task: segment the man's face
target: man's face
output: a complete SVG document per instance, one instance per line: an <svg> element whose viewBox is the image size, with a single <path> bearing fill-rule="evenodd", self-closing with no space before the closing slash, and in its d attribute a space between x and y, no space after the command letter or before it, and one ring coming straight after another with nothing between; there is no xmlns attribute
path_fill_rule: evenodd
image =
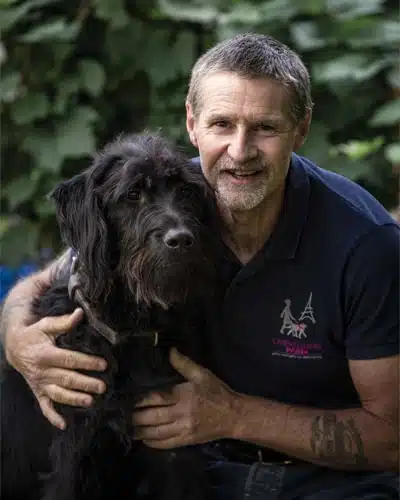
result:
<svg viewBox="0 0 400 500"><path fill-rule="evenodd" d="M199 151L204 175L210 184L216 189L219 201L223 206L231 211L248 211L274 200L275 196L283 192L292 152L302 145L307 134L310 117L295 126L289 115L290 95L281 83L268 78L246 79L234 73L220 72L204 78L201 84L201 97L198 113L195 118L191 105L187 104L187 129L192 143Z"/></svg>

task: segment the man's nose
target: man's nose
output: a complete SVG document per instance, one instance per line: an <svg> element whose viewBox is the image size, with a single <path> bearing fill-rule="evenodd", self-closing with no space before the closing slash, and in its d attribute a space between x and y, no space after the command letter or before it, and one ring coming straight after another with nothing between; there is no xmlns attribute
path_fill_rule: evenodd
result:
<svg viewBox="0 0 400 500"><path fill-rule="evenodd" d="M257 155L257 148L252 141L249 134L242 130L238 130L232 136L228 147L227 152L231 159L237 163L243 163L256 157Z"/></svg>

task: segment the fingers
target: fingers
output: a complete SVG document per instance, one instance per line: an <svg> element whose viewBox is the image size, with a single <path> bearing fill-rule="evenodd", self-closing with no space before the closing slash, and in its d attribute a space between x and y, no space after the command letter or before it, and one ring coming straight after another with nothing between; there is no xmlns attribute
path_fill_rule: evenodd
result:
<svg viewBox="0 0 400 500"><path fill-rule="evenodd" d="M148 441L162 441L171 439L181 435L180 430L175 422L164 425L156 426L140 427L136 429L134 438L135 440Z"/></svg>
<svg viewBox="0 0 400 500"><path fill-rule="evenodd" d="M56 337L70 330L79 324L82 320L84 316L84 311L80 308L76 308L72 314L59 316L47 317L43 318L38 321L37 325L43 332L52 337Z"/></svg>
<svg viewBox="0 0 400 500"><path fill-rule="evenodd" d="M45 373L45 379L43 383L58 385L64 388L81 391L86 393L101 394L105 392L106 386L104 382L94 377L90 377L74 371L57 368L48 368Z"/></svg>
<svg viewBox="0 0 400 500"><path fill-rule="evenodd" d="M133 415L133 424L136 426L155 426L169 424L175 421L175 413L171 407L160 407L156 408L152 407L152 408L140 410L135 411Z"/></svg>
<svg viewBox="0 0 400 500"><path fill-rule="evenodd" d="M189 358L178 352L176 348L172 348L170 352L170 362L173 367L182 375L188 380L199 383L202 382L209 372L204 368L197 364Z"/></svg>
<svg viewBox="0 0 400 500"><path fill-rule="evenodd" d="M140 402L136 404L136 408L152 407L163 406L167 406L176 404L179 400L177 393L174 391L169 392L157 392L151 393L147 396L143 398Z"/></svg>
<svg viewBox="0 0 400 500"><path fill-rule="evenodd" d="M52 425L62 430L64 430L66 426L65 420L56 412L50 399L46 396L41 396L37 398L42 412L43 414Z"/></svg>
<svg viewBox="0 0 400 500"><path fill-rule="evenodd" d="M93 402L93 398L88 394L78 392L63 388L53 384L49 384L51 385L46 386L46 393L50 399L56 402L67 405L78 407L87 407L91 406Z"/></svg>
<svg viewBox="0 0 400 500"><path fill-rule="evenodd" d="M69 370L105 371L107 365L105 360L96 356L90 355L76 351L49 346L47 348L42 350L41 355L40 363L44 365L68 369Z"/></svg>

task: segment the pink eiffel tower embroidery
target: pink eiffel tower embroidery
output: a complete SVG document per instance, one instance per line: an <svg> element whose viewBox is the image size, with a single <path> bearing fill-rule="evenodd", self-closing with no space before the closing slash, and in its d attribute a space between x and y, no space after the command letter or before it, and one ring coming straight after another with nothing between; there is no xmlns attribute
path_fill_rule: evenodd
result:
<svg viewBox="0 0 400 500"><path fill-rule="evenodd" d="M300 316L299 321L294 317L291 311L291 299L285 299L285 306L280 316L282 319L282 325L280 331L281 334L285 334L299 339L308 337L305 332L307 325L302 321L306 320L310 320L315 325L315 321L314 312L311 304L312 300L312 294L311 292L306 305Z"/></svg>

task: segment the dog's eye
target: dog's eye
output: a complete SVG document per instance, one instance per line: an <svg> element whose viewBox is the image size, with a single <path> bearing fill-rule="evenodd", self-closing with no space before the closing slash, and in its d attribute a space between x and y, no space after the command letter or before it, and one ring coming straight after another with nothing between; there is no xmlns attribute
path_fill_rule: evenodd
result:
<svg viewBox="0 0 400 500"><path fill-rule="evenodd" d="M193 189L187 186L183 186L180 190L180 194L185 197L189 197L193 195Z"/></svg>
<svg viewBox="0 0 400 500"><path fill-rule="evenodd" d="M139 201L141 196L141 191L138 189L130 189L127 194L127 198L132 201Z"/></svg>

